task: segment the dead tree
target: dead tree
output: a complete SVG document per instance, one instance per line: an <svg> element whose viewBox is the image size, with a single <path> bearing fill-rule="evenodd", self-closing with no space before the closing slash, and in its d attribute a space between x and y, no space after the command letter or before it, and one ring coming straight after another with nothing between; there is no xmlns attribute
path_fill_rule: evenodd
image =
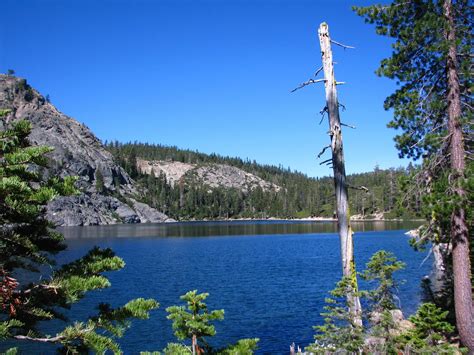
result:
<svg viewBox="0 0 474 355"><path fill-rule="evenodd" d="M347 295L347 300L354 324L362 326L361 313L361 307L358 295L358 287L353 252L353 233L350 224L350 220L348 196L348 186L346 179L341 126L353 127L340 122L339 107L342 105L338 102L336 86L344 83L335 81L331 44L333 43L344 48L353 48L330 39L327 23L322 23L319 28L318 32L321 49L323 66L317 70L315 76L322 71L324 72L324 79L311 79L301 84L291 92L315 83L324 82L326 95L326 106L320 113L324 116L327 112L329 121L329 132L331 144L325 147L318 156L319 159L329 147L332 152L332 158L324 161L320 164L332 164L334 175L334 180L336 200L336 209L338 224L338 231L340 239L341 257L343 276L350 279L353 292Z"/></svg>
<svg viewBox="0 0 474 355"><path fill-rule="evenodd" d="M350 224L350 220L348 194L348 188L346 178L341 125L339 113L339 106L336 87L338 83L336 82L334 74L334 69L330 38L327 23L322 23L318 31L322 57L324 76L326 99L326 110L328 114L329 122L329 133L331 141L332 161L336 199L336 209L341 250L341 257L343 272L343 276L350 278L354 292L355 293L347 295L348 303L356 324L362 325L361 316L361 307L359 298L356 293L358 288L353 253L353 233Z"/></svg>

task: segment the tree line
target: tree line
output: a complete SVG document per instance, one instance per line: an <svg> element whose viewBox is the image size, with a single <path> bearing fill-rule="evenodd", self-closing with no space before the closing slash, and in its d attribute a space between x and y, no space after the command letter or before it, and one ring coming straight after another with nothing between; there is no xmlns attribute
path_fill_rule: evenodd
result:
<svg viewBox="0 0 474 355"><path fill-rule="evenodd" d="M226 157L215 154L208 154L156 144L132 142L126 143L115 142L105 142L106 148L112 153L116 161L136 180L147 190L143 201L174 218L182 219L261 218L275 217L279 218L334 217L335 203L333 181L331 177L314 178L281 166L265 165L246 159ZM373 217L377 213L383 213L386 218L411 218L420 216L422 202L420 197L415 195L408 197L399 183L417 169L411 165L407 168L381 169L377 167L371 172L348 175L348 187L352 187L350 195L350 208L352 212L365 218ZM197 182L193 179L192 174L186 175L182 183L173 185L169 184L164 174L144 174L137 169L137 159L179 162L194 164L224 164L236 167L281 187L279 191L267 191L257 187L247 192L243 192L239 189L222 187L212 188Z"/></svg>

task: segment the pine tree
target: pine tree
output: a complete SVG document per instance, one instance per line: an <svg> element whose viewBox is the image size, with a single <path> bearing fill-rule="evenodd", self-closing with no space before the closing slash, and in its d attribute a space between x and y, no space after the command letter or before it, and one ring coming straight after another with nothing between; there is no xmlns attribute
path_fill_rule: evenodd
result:
<svg viewBox="0 0 474 355"><path fill-rule="evenodd" d="M327 304L324 308L325 312L320 314L324 317L324 325L314 327L317 333L315 336L315 342L306 348L307 352L326 353L333 353L343 351L350 353L358 352L363 346L364 342L364 329L359 323L354 321L354 318L351 312L351 304L349 304L351 298L347 298L347 294L354 294L353 283L349 277L344 277L337 284L335 288L330 293L331 297L325 299Z"/></svg>
<svg viewBox="0 0 474 355"><path fill-rule="evenodd" d="M408 319L411 326L397 324L395 314L400 313L395 304L397 282L394 277L394 273L404 267L404 263L400 262L392 253L382 250L375 253L366 265L366 269L360 274L366 282L368 289L359 291L360 298L366 302L363 326L354 323L349 310L348 300L345 296L348 292L352 292L350 279L344 278L338 282L335 289L330 292L331 297L326 299L325 312L321 314L324 318L324 324L316 327L315 342L306 348L307 352L322 353L357 353L380 354L402 354L455 353L455 347L449 344L448 340L454 329L445 319L448 312L444 312L433 304L422 304L416 314Z"/></svg>
<svg viewBox="0 0 474 355"><path fill-rule="evenodd" d="M224 316L224 310L218 310L208 311L205 301L209 294L205 293L198 294L196 289L187 293L180 298L186 302L186 306L173 306L166 309L169 314L167 318L173 321L173 327L175 336L180 340L191 339L191 350L185 344L170 343L164 351L165 354L208 354L239 355L237 354L250 355L257 347L258 339L241 339L237 343L220 350L216 350L207 343L205 337L210 337L216 334L215 328L211 322L215 320L223 320Z"/></svg>
<svg viewBox="0 0 474 355"><path fill-rule="evenodd" d="M404 268L405 264L397 259L394 254L383 250L374 253L366 265L366 269L360 275L362 279L366 281L367 285L372 287L367 290L361 291L361 296L366 299L368 308L366 316L370 325L368 332L373 337L380 340L372 345L370 350L375 352L382 353L397 354L397 345L394 333L398 326L394 319L394 311L397 307L395 301L397 288L401 281L397 281L394 277L395 272Z"/></svg>
<svg viewBox="0 0 474 355"><path fill-rule="evenodd" d="M425 303L420 306L415 315L411 316L409 319L415 326L399 336L397 340L401 348L407 348L416 353L455 353L455 348L449 344L448 339L450 335L454 332L454 327L446 321L447 311L443 311L431 303Z"/></svg>
<svg viewBox="0 0 474 355"><path fill-rule="evenodd" d="M106 304L100 305L98 315L81 322L67 323L62 331L53 336L42 334L38 325L38 321L66 319L60 310L83 298L87 291L100 289L110 286L109 280L101 274L106 271L118 270L124 267L124 262L109 249L94 248L80 259L60 267L54 267L54 255L66 248L63 238L45 218L45 205L57 196L75 193L74 178L66 178L63 182L56 178L45 181L39 172L47 163L46 153L50 152L53 148L30 146L27 137L31 130L31 124L27 121L21 120L5 127L0 133L0 292L1 311L0 340L11 339L62 345L67 353L80 353L90 349L98 353L110 350L120 354L120 348L116 340L129 325L129 318L148 318L148 312L159 306L155 300L136 299L114 310ZM49 266L52 271L48 274L44 274L45 266ZM2 111L0 116L5 115L6 111Z"/></svg>
<svg viewBox="0 0 474 355"><path fill-rule="evenodd" d="M204 301L209 295L206 293L197 294L197 290L193 290L180 297L187 303L187 308L183 306L176 306L168 307L166 310L169 314L167 318L173 320L173 327L176 337L181 340L188 339L192 339L192 350L193 354L201 352L205 345L199 345L200 342L203 342L205 336L211 336L215 335L215 327L210 322L214 320L222 320L224 317L224 310L215 310L208 313L207 306Z"/></svg>
<svg viewBox="0 0 474 355"><path fill-rule="evenodd" d="M397 259L393 254L384 250L381 250L373 254L366 266L366 270L358 275L369 284L375 283L376 287L364 292L363 295L370 303L370 308L372 312L382 312L386 310L391 310L396 308L394 297L398 284L393 276L394 272L404 268L405 264Z"/></svg>
<svg viewBox="0 0 474 355"><path fill-rule="evenodd" d="M441 216L433 215L428 217L430 224L427 230L439 229L445 224L449 227L441 232L444 239L452 244L452 253L454 300L456 323L462 342L474 353L474 309L472 300L470 260L469 255L469 197L465 188L471 177L466 176L466 156L470 150L468 145L472 140L472 64L472 7L468 0L423 0L411 1L395 0L392 4L385 6L377 5L356 9L357 13L376 26L377 33L391 37L396 41L392 44L394 52L391 57L383 60L377 73L396 80L401 86L385 100L385 109L393 109L394 117L389 126L400 130L401 134L396 137L396 144L401 157L424 158L424 164L415 186L429 194L433 182L447 174L450 182L439 202L450 207L451 213L449 221L440 221ZM433 234L426 233L427 238Z"/></svg>
<svg viewBox="0 0 474 355"><path fill-rule="evenodd" d="M104 183L104 178L100 168L97 168L95 172L95 187L97 192L99 193L103 193L106 191Z"/></svg>

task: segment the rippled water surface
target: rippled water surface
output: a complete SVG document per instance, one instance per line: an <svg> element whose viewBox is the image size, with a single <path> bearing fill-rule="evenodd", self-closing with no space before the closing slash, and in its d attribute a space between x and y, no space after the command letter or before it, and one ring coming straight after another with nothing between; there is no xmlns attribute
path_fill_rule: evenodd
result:
<svg viewBox="0 0 474 355"><path fill-rule="evenodd" d="M225 309L225 320L216 324L217 336L210 343L221 345L246 337L259 337L259 354L285 354L293 342L303 347L313 340L313 325L323 322L319 314L323 310L324 298L340 277L339 242L334 223L328 222L213 222L128 225L93 227L71 227L62 229L70 249L60 255L59 262L65 262L81 256L92 246L111 247L128 264L122 271L109 273L112 288L90 294L70 310L75 319L82 319L94 313L94 304L105 301L116 307L135 297L156 298L162 306L146 321L136 321L120 342L126 354L135 354L142 350L159 350L164 348L167 342L174 341L170 321L166 319L165 307L179 303L179 296L192 289L210 293L208 304L210 309ZM429 272L431 261L421 264L426 254L413 251L408 244L408 237L403 233L408 229L415 227L418 223L384 222L355 222L355 257L359 271L374 252L380 249L392 251L407 264L406 269L399 273L399 278L407 281L400 287L400 303L406 313L414 312L420 299L420 279ZM49 352L48 347L40 352Z"/></svg>

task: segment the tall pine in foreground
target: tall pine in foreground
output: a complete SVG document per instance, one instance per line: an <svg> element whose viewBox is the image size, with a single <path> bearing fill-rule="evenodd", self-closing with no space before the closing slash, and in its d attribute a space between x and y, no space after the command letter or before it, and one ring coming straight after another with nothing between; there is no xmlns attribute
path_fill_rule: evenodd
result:
<svg viewBox="0 0 474 355"><path fill-rule="evenodd" d="M466 159L472 159L472 76L472 6L468 0L420 0L412 1L396 0L391 4L356 8L357 13L376 26L376 33L394 38L392 57L383 60L377 74L396 80L400 87L385 100L385 108L393 110L395 116L388 126L401 130L401 134L396 137L396 144L401 157L424 158L423 170L418 176L417 188L423 188L427 195L432 194L432 187L438 179L448 177L449 183L444 191L436 196L437 201L429 218L430 222L424 237L436 242L448 242L452 247L451 255L453 275L454 302L457 328L462 342L474 353L474 315L471 285L471 271L469 255L469 216L472 212L469 208L469 196L465 186L473 186L466 174Z"/></svg>
<svg viewBox="0 0 474 355"><path fill-rule="evenodd" d="M135 299L121 307L113 309L108 304L100 304L98 314L82 322L66 322L63 330L52 336L43 334L37 326L39 321L52 320L66 320L60 309L66 309L79 300L89 291L109 287L110 283L102 273L107 271L118 270L124 267L124 262L109 249L94 248L80 259L60 267L54 267L54 255L65 249L62 235L54 231L53 227L45 218L45 205L57 196L75 193L73 177L62 181L56 178L45 181L39 172L48 163L45 154L53 150L48 147L30 146L27 137L31 130L29 121L21 120L9 125L1 120L7 111L1 111L0 116L0 220L0 299L1 304L0 329L0 341L11 340L56 344L70 354L83 353L90 349L97 353L102 353L108 350L118 353L122 352L115 338L121 337L128 326L131 318L147 319L149 311L159 306L154 299ZM45 266L50 266L51 273L44 274Z"/></svg>

